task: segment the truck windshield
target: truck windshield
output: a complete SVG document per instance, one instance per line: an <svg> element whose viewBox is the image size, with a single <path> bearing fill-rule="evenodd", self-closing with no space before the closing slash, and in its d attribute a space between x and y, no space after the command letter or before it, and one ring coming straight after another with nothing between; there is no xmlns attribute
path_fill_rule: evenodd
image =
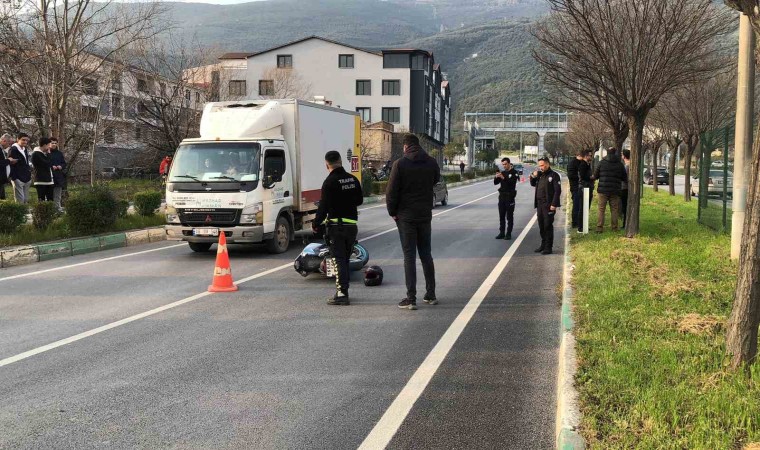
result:
<svg viewBox="0 0 760 450"><path fill-rule="evenodd" d="M216 183L225 182L257 182L259 177L260 144L256 143L230 142L215 142L211 143L200 143L182 144L176 152L169 176L169 181L177 183L188 182L212 182Z"/></svg>

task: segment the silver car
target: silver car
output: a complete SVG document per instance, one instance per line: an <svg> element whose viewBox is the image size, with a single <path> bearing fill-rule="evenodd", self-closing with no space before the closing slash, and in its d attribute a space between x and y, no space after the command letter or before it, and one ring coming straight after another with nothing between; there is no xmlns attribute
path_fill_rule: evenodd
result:
<svg viewBox="0 0 760 450"><path fill-rule="evenodd" d="M714 169L709 171L709 176L707 182L708 196L722 196L724 191L724 170L716 170ZM727 196L732 197L733 177L733 173L729 171L725 179L726 183L726 190ZM699 176L693 176L691 185L692 195L698 196L700 192L700 181Z"/></svg>

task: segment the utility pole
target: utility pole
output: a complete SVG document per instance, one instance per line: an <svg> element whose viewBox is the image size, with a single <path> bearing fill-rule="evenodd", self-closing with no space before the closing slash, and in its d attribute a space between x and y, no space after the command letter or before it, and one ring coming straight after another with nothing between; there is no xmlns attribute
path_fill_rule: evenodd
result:
<svg viewBox="0 0 760 450"><path fill-rule="evenodd" d="M741 247L741 239L745 217L747 190L747 183L749 179L749 165L752 160L754 101L755 67L754 53L755 49L755 36L748 16L740 13L737 96L734 164L733 173L733 205L731 239L731 258L735 260L739 258Z"/></svg>

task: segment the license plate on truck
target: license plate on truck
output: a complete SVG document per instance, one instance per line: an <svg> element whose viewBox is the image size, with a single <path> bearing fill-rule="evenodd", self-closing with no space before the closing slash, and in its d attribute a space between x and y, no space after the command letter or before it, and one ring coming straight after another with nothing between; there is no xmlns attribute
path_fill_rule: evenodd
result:
<svg viewBox="0 0 760 450"><path fill-rule="evenodd" d="M193 231L193 235L196 236L204 236L217 237L219 234L219 229L217 228L194 228Z"/></svg>

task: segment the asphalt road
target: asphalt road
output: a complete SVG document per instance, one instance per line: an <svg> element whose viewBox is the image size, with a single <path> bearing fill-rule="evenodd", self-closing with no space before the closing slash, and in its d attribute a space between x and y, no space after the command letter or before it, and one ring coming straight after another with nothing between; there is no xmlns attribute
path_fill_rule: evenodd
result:
<svg viewBox="0 0 760 450"><path fill-rule="evenodd" d="M360 215L360 234L374 263L383 267L387 279L381 287L364 288L360 272L352 276L351 307L326 306L334 282L314 276L304 279L289 266L302 247L297 243L287 254L272 256L262 249L230 246L233 277L242 283L237 293L206 295L216 254L195 254L182 243L167 242L0 270L0 448L248 448L347 449L389 441L388 448L553 448L554 436L562 246L546 257L532 252L539 243L537 227L524 230L534 217L529 183L519 184L514 241L493 240L498 227L494 186L489 181L451 191L449 205L434 210L434 248L440 304L432 307L419 302L417 311L400 310L395 305L404 295L402 254L394 225L382 205L367 206ZM556 243L564 242L563 212L556 222ZM380 440L365 443L369 435Z"/></svg>

